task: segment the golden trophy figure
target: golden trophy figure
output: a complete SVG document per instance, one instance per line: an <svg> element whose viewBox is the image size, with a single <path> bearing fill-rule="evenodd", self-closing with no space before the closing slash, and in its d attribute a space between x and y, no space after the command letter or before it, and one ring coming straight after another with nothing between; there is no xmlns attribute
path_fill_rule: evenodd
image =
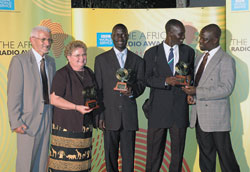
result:
<svg viewBox="0 0 250 172"><path fill-rule="evenodd" d="M121 69L118 69L116 73L116 78L121 82L117 82L116 86L115 86L114 90L119 91L126 91L128 89L126 81L127 82L130 78L130 74L131 72L128 68L128 70L124 68L119 68Z"/></svg>
<svg viewBox="0 0 250 172"><path fill-rule="evenodd" d="M177 84L180 85L190 85L191 77L190 72L190 68L188 64L182 61L180 61L176 64L175 69L176 73L175 77L176 77L179 83Z"/></svg>
<svg viewBox="0 0 250 172"><path fill-rule="evenodd" d="M87 106L91 109L95 109L99 108L99 106L97 102L97 93L95 88L93 87L86 87L82 92L82 93L84 96L85 107L86 106Z"/></svg>

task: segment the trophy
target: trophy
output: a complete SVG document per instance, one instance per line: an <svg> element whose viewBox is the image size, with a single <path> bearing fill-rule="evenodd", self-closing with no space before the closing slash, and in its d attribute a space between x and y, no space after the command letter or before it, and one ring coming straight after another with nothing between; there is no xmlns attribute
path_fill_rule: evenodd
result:
<svg viewBox="0 0 250 172"><path fill-rule="evenodd" d="M128 70L124 68L121 68L117 70L116 73L116 78L121 81L119 83L118 81L114 89L114 90L119 91L126 91L128 89L126 81L127 82L130 78L131 72L132 71L128 69Z"/></svg>
<svg viewBox="0 0 250 172"><path fill-rule="evenodd" d="M186 63L182 61L180 61L176 64L175 69L176 73L175 77L177 78L178 84L179 85L190 85L191 77L192 76L188 74L190 74L190 69L189 64Z"/></svg>
<svg viewBox="0 0 250 172"><path fill-rule="evenodd" d="M96 99L97 99L97 93L95 88L93 87L86 87L82 92L82 93L84 97L85 106L87 106L91 109L95 109L99 108L99 106Z"/></svg>

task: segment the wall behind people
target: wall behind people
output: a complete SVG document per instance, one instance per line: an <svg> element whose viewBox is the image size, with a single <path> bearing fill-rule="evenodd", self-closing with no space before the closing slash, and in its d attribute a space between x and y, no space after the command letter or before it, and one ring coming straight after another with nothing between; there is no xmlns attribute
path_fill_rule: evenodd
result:
<svg viewBox="0 0 250 172"><path fill-rule="evenodd" d="M165 28L165 24L169 19L174 18L180 20L184 23L186 30L186 38L185 43L193 47L199 54L198 41L198 31L205 25L209 23L215 23L221 26L223 32L221 42L225 49L225 7L215 7L213 8L185 8L180 10L178 9L119 9L72 9L72 35L77 39L85 40L88 44L88 66L93 67L94 57L102 52L109 50L112 46L111 34L111 30L114 25L118 23L122 23L126 25L129 33L128 48L142 57L146 49L154 45L161 43L166 37ZM147 122L141 109L142 104L149 94L148 88L143 95L138 98L139 124L140 130L137 132L135 158L135 171L144 171L146 159L146 140ZM199 171L197 155L198 151L195 137L194 130L188 129L185 153L184 158L183 171ZM104 158L103 153L102 140L94 140L93 147L93 152L99 152L98 155L93 155L92 168L101 171L105 171ZM170 150L170 143L168 139L161 171L168 171L171 153ZM95 138L101 138L102 133L96 132Z"/></svg>
<svg viewBox="0 0 250 172"><path fill-rule="evenodd" d="M250 110L249 85L249 81L250 73L249 75L250 57L250 25L247 20L250 16L249 9L250 11L250 5L248 0L242 1L233 0L231 1L227 1L226 16L226 49L229 54L235 58L236 64L236 83L234 91L231 96L231 113L232 133L231 131L232 138L232 142L236 156L242 171L250 172L250 141L249 137L250 133L250 115L249 117Z"/></svg>
<svg viewBox="0 0 250 172"><path fill-rule="evenodd" d="M30 32L33 27L39 25L44 25L51 29L54 42L51 48L50 55L56 59L57 69L66 64L66 60L63 54L64 46L72 39L71 34L71 4L70 0L58 1L55 4L53 1L39 0L1 0L0 5L0 19L1 23L0 32L0 172L15 172L16 146L16 134L11 132L9 125L9 121L7 111L7 72L12 56L25 52L31 48L31 45L29 41Z"/></svg>

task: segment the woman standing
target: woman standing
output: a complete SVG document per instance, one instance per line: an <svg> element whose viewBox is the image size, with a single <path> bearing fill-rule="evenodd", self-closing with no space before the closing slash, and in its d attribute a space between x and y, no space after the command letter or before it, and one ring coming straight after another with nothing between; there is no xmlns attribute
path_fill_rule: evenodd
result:
<svg viewBox="0 0 250 172"><path fill-rule="evenodd" d="M86 66L87 56L87 46L81 41L73 41L66 46L64 53L68 61L68 64L56 72L55 76L52 83L51 94L51 104L54 105L53 124L51 142L49 166L49 172L60 171L77 171L86 172L91 170L91 156L92 140L93 118L93 109L91 109L87 106L84 106L86 98L82 92L87 88L92 88L96 90L96 84L93 72Z"/></svg>

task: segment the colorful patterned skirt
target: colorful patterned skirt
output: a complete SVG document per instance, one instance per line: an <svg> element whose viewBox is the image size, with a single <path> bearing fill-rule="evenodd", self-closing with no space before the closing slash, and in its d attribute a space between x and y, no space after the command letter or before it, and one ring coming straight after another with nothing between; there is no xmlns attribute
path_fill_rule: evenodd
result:
<svg viewBox="0 0 250 172"><path fill-rule="evenodd" d="M65 129L62 128L57 125L53 124L51 140L50 155L48 172L87 172L91 171L91 160L92 138L92 134L93 128L92 126L88 127L83 126L83 131L79 133L74 132L70 132Z"/></svg>

